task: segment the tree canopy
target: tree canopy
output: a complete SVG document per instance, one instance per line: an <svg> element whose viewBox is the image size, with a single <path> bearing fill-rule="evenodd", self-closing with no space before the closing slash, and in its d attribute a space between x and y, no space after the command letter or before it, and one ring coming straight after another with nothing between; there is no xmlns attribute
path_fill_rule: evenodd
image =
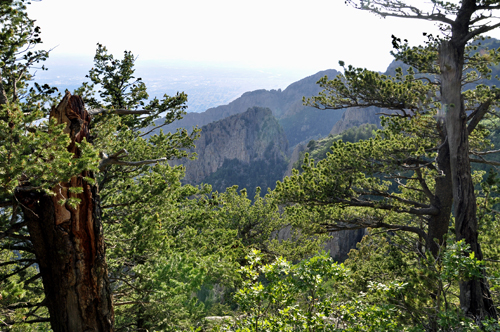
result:
<svg viewBox="0 0 500 332"><path fill-rule="evenodd" d="M62 95L50 86L37 84L29 69L47 59L48 52L31 50L41 42L39 29L27 15L24 1L0 2L0 324L8 330L100 331L191 330L280 331L284 330L373 331L415 331L498 330L499 269L491 264L498 260L498 177L494 168L470 167L475 164L497 166L499 89L491 83L491 73L500 64L500 50L489 49L481 35L499 26L493 13L500 8L498 1L432 2L420 8L398 0L351 1L347 4L385 16L433 20L442 25L442 36L429 36L426 45L415 47L393 35L394 57L405 65L390 76L347 65L338 77L318 81L324 92L305 101L309 105L325 110L375 106L381 108L382 129L366 126L310 146L319 161L306 154L302 167L261 198L259 187L253 197L233 186L220 193L207 186L182 185L183 166L171 167L167 161L188 156L199 131L152 134L154 121L164 116L166 125L181 118L185 112L187 96L183 93L151 99L134 69L135 56L127 50L120 59L110 54L104 45L97 44L93 67L80 88ZM316 255L331 231L368 229L368 233L342 266L323 254ZM219 323L211 323L207 316L232 316ZM290 231L288 239L279 234Z"/></svg>
<svg viewBox="0 0 500 332"><path fill-rule="evenodd" d="M294 174L277 187L284 201L299 204L291 208L309 212L312 218L329 230L367 227L409 232L416 250L423 252L430 251L436 258L443 247L453 219L456 240L464 240L478 259L483 258L478 238L478 205L473 186L481 180L481 174L471 172L470 162L489 162L483 158L470 158L469 155L485 156L494 152L484 139L489 135L484 124L495 119L500 96L498 87L476 83L481 80L490 80L491 66L497 66L500 59L498 50L486 50L476 52L481 35L499 26L492 12L500 8L495 1L461 1L453 4L434 0L430 6L418 6L402 1L347 1L361 10L368 10L384 17L390 16L431 20L441 24L442 36L428 35L426 46L410 47L407 42L393 36L394 57L409 66L405 73L400 67L392 77L360 68L344 67L344 73L331 81L327 76L318 82L326 90L306 101L312 106L323 109L376 106L382 108L384 128L374 138L354 144L339 142L332 146L332 154L316 165L306 158L303 174ZM488 288L488 283L484 277L475 277L460 283L460 305L467 315L479 320L497 316Z"/></svg>

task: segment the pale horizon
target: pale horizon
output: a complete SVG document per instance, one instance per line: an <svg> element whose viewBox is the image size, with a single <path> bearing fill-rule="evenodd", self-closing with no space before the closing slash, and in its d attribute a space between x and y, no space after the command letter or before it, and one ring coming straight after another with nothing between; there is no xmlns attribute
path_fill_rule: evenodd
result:
<svg viewBox="0 0 500 332"><path fill-rule="evenodd" d="M306 4L301 1L269 0L242 1L224 0L142 1L140 5L129 0L91 0L84 2L73 0L41 0L28 5L28 14L41 28L42 48L52 50L46 65L50 71L36 73L43 80L72 87L83 80L91 67L97 43L106 46L111 54L120 59L126 49L137 57L136 75L142 77L155 96L165 88L169 94L174 90L174 83L179 82L178 90L185 91L194 98L202 98L190 84L210 84L217 80L219 87L228 90L223 100L227 102L236 98L243 92L258 89L284 89L293 82L327 69L340 69L339 59L349 65L384 72L392 61L392 34L402 39L408 39L411 45L418 45L424 42L423 32L439 34L438 28L431 21L391 18L383 19L371 13L358 10L344 4L344 0L311 0ZM489 35L500 39L499 29ZM235 75L249 76L246 82L244 77L235 79Z"/></svg>

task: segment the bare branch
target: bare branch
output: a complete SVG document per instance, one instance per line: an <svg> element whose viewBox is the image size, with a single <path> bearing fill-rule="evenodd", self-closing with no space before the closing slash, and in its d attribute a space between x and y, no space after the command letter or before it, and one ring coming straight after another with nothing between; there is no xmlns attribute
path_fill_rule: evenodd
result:
<svg viewBox="0 0 500 332"><path fill-rule="evenodd" d="M484 25L476 29L469 32L460 42L460 44L464 44L468 41L474 38L474 37L484 33L495 29L499 27L500 27L500 23L496 23L498 24L490 25L492 26Z"/></svg>
<svg viewBox="0 0 500 332"><path fill-rule="evenodd" d="M401 225L386 224L382 221L384 217L375 218L371 218L369 217L365 219L358 218L354 218L349 220L345 220L339 221L335 223L329 224L321 224L329 232L333 232L345 230L352 230L368 228L384 228L396 231L400 230L414 233L426 239L427 235L423 229L416 227Z"/></svg>
<svg viewBox="0 0 500 332"><path fill-rule="evenodd" d="M354 4L353 0L348 0L355 8L372 12L384 18L388 16L392 17L407 18L436 21L445 23L451 26L454 24L454 21L448 18L444 14L438 13L424 13L418 8L402 2L398 1L386 1L388 0L381 1L373 0L368 2L371 6L363 4L359 5ZM382 11L374 6L379 6L386 9L386 11Z"/></svg>
<svg viewBox="0 0 500 332"><path fill-rule="evenodd" d="M102 109L91 109L86 111L92 116L103 113L113 113L121 115L134 115L149 114L153 111L147 110L137 110L117 109L104 109L100 108Z"/></svg>
<svg viewBox="0 0 500 332"><path fill-rule="evenodd" d="M500 152L500 149L496 150L492 150L479 152L477 151L471 151L471 154L481 156L481 155L485 155L492 154Z"/></svg>
<svg viewBox="0 0 500 332"><path fill-rule="evenodd" d="M496 166L500 166L500 162L493 161L489 161L482 159L473 158L469 158L470 162L480 163L485 164Z"/></svg>
<svg viewBox="0 0 500 332"><path fill-rule="evenodd" d="M108 156L104 153L102 153L103 158L99 165L99 170L104 171L107 166L113 165L132 166L138 166L157 163L158 162L166 161L168 158L164 157L157 159L137 161L125 161L119 160L119 157L124 154L127 157L128 153L124 148L110 156Z"/></svg>

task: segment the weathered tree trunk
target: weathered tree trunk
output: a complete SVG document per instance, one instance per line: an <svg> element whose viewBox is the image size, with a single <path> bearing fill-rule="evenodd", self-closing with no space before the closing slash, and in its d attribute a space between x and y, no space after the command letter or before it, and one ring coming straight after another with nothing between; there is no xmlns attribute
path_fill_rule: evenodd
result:
<svg viewBox="0 0 500 332"><path fill-rule="evenodd" d="M444 140L438 150L437 163L438 168L443 174L443 176L437 178L435 184L435 191L434 198L431 203L434 206L438 208L440 214L430 216L427 235L426 244L435 258L439 255L440 247L445 245L445 236L448 232L453 200L450 191L452 184L450 166L450 159L449 146L444 137Z"/></svg>
<svg viewBox="0 0 500 332"><path fill-rule="evenodd" d="M450 151L450 164L453 188L453 198L456 236L457 240L465 239L477 259L482 259L482 254L478 240L478 223L476 215L476 201L470 168L467 120L461 90L461 82L463 71L465 44L464 37L468 32L470 17L475 5L473 1L464 1L453 30L453 38L449 41L443 41L440 48L440 59L442 108L444 108L447 134ZM460 282L460 304L466 315L481 320L485 317L496 317L496 312L491 299L486 278Z"/></svg>
<svg viewBox="0 0 500 332"><path fill-rule="evenodd" d="M23 211L25 216L42 277L52 329L56 332L113 331L114 317L103 239L98 188L86 182L83 177L94 177L88 173L72 178L69 183L61 183L54 188L55 196L36 193L25 194L17 193L18 198L24 205ZM57 119L58 123L66 123L65 132L70 135L72 142L68 148L77 158L80 154L74 142L80 142L85 138L89 139L88 128L90 119L79 96L71 96L68 92L59 105L51 111L50 117ZM75 208L57 203L63 198L76 197L82 201ZM80 194L72 194L67 189L71 187L81 187L84 191Z"/></svg>

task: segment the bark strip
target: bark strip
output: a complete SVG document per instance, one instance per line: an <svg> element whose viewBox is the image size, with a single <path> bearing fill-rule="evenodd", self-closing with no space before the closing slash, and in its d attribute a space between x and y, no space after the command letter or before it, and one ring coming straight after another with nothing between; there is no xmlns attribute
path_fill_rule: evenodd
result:
<svg viewBox="0 0 500 332"><path fill-rule="evenodd" d="M97 186L86 182L83 177L93 177L92 173L86 172L80 176L74 177L67 183L60 183L54 190L55 196L33 192L20 192L17 198L23 202L25 215L41 273L50 316L51 327L56 332L72 332L87 331L104 332L113 331L114 315L112 304L110 285L107 274L107 268L102 230L99 195ZM90 118L84 107L82 99L67 92L60 104L51 110L50 117L56 119L59 124L66 123L65 132L71 136L71 143L68 149L78 158L79 152L75 143L80 142L85 138L89 140L89 126ZM67 205L60 205L59 200L64 197L75 197L80 199L80 204L74 208ZM78 194L69 193L70 187L82 187L84 192Z"/></svg>

